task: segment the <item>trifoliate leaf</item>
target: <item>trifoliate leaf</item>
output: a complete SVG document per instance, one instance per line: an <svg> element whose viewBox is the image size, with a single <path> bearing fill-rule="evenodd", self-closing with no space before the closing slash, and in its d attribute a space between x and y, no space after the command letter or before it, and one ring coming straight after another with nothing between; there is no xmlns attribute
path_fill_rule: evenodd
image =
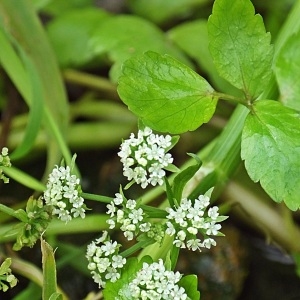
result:
<svg viewBox="0 0 300 300"><path fill-rule="evenodd" d="M145 54L131 58L124 63L122 70L122 75L119 80L118 92L121 98L131 111L141 118L144 124L154 129L162 132L181 133L190 130L194 130L204 123L208 122L216 109L217 99L213 94L214 91L205 79L183 64L168 55L163 55L153 52L147 52Z"/></svg>
<svg viewBox="0 0 300 300"><path fill-rule="evenodd" d="M291 210L297 210L300 206L300 200L299 196L300 192L300 117L298 112L284 106L278 102L269 100L262 100L254 103L252 112L247 116L242 134L241 155L242 159L245 160L245 165L249 175L254 182L260 181L261 185L274 201L279 202L284 201Z"/></svg>
<svg viewBox="0 0 300 300"><path fill-rule="evenodd" d="M285 105L294 109L300 110L300 97L299 99L300 91L300 32L297 34L291 36L282 48L277 58L276 64L275 73L279 87L281 96L281 102Z"/></svg>
<svg viewBox="0 0 300 300"><path fill-rule="evenodd" d="M247 99L255 99L264 89L268 83L271 75L271 68L273 56L273 48L270 44L271 37L269 33L266 33L262 17L259 15L255 14L254 8L250 0L241 0L237 1L227 0L216 0L213 7L213 12L208 21L208 30L210 42L209 48L213 58L216 67L220 75L236 87L243 90Z"/></svg>

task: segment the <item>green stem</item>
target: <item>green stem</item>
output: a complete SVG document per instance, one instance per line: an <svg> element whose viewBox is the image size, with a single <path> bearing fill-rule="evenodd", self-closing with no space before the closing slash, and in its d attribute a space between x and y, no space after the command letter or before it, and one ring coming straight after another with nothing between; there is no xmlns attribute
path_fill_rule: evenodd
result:
<svg viewBox="0 0 300 300"><path fill-rule="evenodd" d="M234 214L238 214L239 218L243 219L245 223L254 228L259 229L271 240L273 240L283 246L287 250L293 252L300 252L300 247L299 243L300 235L300 230L294 226L292 230L291 224L287 224L284 217L278 213L278 210L274 210L272 206L265 203L248 189L237 182L232 182L227 185L222 194L222 199L234 205L233 212Z"/></svg>
<svg viewBox="0 0 300 300"><path fill-rule="evenodd" d="M4 212L4 213L13 217L21 221L22 222L24 221L22 217L20 217L20 215L15 212L16 211L2 204L0 204L0 211Z"/></svg>
<svg viewBox="0 0 300 300"><path fill-rule="evenodd" d="M167 214L168 213L164 210L159 208L146 205L143 205L142 203L141 207L147 214L150 218L166 218Z"/></svg>
<svg viewBox="0 0 300 300"><path fill-rule="evenodd" d="M46 232L46 235L59 234L74 234L90 232L95 232L99 233L99 231L103 230L107 230L108 226L106 222L109 217L108 215L104 214L92 214L94 215L89 215L82 219L77 218L66 224L59 220L52 220Z"/></svg>
<svg viewBox="0 0 300 300"><path fill-rule="evenodd" d="M81 72L71 69L66 69L63 73L63 75L64 79L70 83L75 83L73 84L81 85L98 90L106 92L108 92L113 99L119 99L119 97L116 90L116 86L113 84L106 78L101 77Z"/></svg>
<svg viewBox="0 0 300 300"><path fill-rule="evenodd" d="M131 247L127 249L121 253L119 254L122 255L123 257L127 257L131 255L137 251L150 245L153 244L153 240L152 239L148 239L145 241L141 241L135 244Z"/></svg>
<svg viewBox="0 0 300 300"><path fill-rule="evenodd" d="M224 93L216 92L217 91L213 92L213 96L214 96L218 98L223 100L228 101L235 104L241 104L246 106L246 104L245 99L240 98L230 95Z"/></svg>
<svg viewBox="0 0 300 300"><path fill-rule="evenodd" d="M111 203L111 200L112 202L114 198L105 196L92 194L86 193L81 193L81 195L84 199L96 201L104 203Z"/></svg>
<svg viewBox="0 0 300 300"><path fill-rule="evenodd" d="M14 179L16 181L27 187L32 189L36 191L42 192L46 189L45 185L33 177L22 171L16 168L12 167L0 167L2 168L4 173L9 177Z"/></svg>

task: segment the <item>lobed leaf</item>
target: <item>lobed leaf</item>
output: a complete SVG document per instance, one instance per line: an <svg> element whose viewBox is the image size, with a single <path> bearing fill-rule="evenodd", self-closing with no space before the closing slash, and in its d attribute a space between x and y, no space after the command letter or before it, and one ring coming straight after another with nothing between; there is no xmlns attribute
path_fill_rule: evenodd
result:
<svg viewBox="0 0 300 300"><path fill-rule="evenodd" d="M268 84L271 76L271 70L273 55L273 48L270 44L271 37L269 33L266 33L262 17L254 12L254 8L250 0L241 0L237 1L227 0L216 0L213 7L213 12L208 21L208 30L210 42L209 47L214 62L219 74L237 88L243 90L247 99L254 99L258 97Z"/></svg>
<svg viewBox="0 0 300 300"><path fill-rule="evenodd" d="M300 31L296 35L292 35L281 49L277 58L276 62L275 73L279 87L280 91L281 99L280 99L283 104L293 109L300 110L300 101L299 97L300 93Z"/></svg>
<svg viewBox="0 0 300 300"><path fill-rule="evenodd" d="M249 175L254 182L260 181L261 185L274 201L279 202L284 201L291 210L297 210L300 206L300 199L299 197L300 187L300 122L299 113L291 109L284 106L278 102L269 100L262 100L254 103L252 112L247 116L242 134L241 155L242 159L245 160L245 166Z"/></svg>
<svg viewBox="0 0 300 300"><path fill-rule="evenodd" d="M123 75L119 79L118 91L121 98L131 111L141 118L144 124L154 129L162 132L181 133L190 130L194 130L204 123L208 122L216 109L217 99L213 94L214 91L205 79L183 64L168 55L161 55L157 53L149 51L142 55L131 58L124 63L122 70Z"/></svg>

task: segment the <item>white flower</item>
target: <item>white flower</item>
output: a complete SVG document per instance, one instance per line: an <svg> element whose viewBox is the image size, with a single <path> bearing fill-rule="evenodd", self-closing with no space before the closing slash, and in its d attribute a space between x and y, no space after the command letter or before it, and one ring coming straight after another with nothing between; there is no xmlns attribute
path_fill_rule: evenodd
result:
<svg viewBox="0 0 300 300"><path fill-rule="evenodd" d="M115 194L115 198L107 206L107 214L111 217L106 221L109 226L110 230L111 229L115 228L117 224L120 224L120 228L123 232L125 237L129 240L133 240L133 238L141 233L145 232L149 232L151 228L151 223L147 221L148 216L140 206L140 204L135 200L129 199L127 200L124 195L119 194Z"/></svg>
<svg viewBox="0 0 300 300"><path fill-rule="evenodd" d="M123 203L123 197L120 193L116 193L115 195L115 199L114 197L113 201L115 205L121 205L119 204Z"/></svg>
<svg viewBox="0 0 300 300"><path fill-rule="evenodd" d="M101 250L103 251L105 256L109 256L110 254L114 253L117 245L117 244L116 240L113 244L111 241L107 241L103 243L105 244L101 246Z"/></svg>
<svg viewBox="0 0 300 300"><path fill-rule="evenodd" d="M166 230L166 234L171 235L169 236L173 236L176 232L176 231L172 223L171 222L167 222L166 224L168 228Z"/></svg>
<svg viewBox="0 0 300 300"><path fill-rule="evenodd" d="M116 208L114 202L112 201L111 203L106 206L108 210L107 211L106 213L112 217L113 217L116 211Z"/></svg>
<svg viewBox="0 0 300 300"><path fill-rule="evenodd" d="M186 294L184 289L183 287L179 287L177 284L171 292L170 295L171 297L172 295L172 299L175 300L183 300L187 299L187 294Z"/></svg>
<svg viewBox="0 0 300 300"><path fill-rule="evenodd" d="M179 248L186 248L185 244L182 240L178 239L175 239L173 242L174 245Z"/></svg>
<svg viewBox="0 0 300 300"><path fill-rule="evenodd" d="M115 228L115 221L111 219L109 219L106 221L109 226L109 229L111 229Z"/></svg>
<svg viewBox="0 0 300 300"><path fill-rule="evenodd" d="M142 209L143 208L138 208L140 209L134 209L130 212L128 216L132 221L133 224L136 224L143 220L143 217L144 213Z"/></svg>
<svg viewBox="0 0 300 300"><path fill-rule="evenodd" d="M182 199L179 206L174 208L166 207L167 215L166 217L168 221L165 224L165 234L172 236L176 235L173 243L176 247L183 248L187 247L193 251L200 250L201 247L207 248L216 245L215 240L206 236L214 236L218 235L221 228L220 224L216 222L219 215L218 211L218 207L209 208L207 212L205 211L209 205L209 197L201 195L193 202L192 200L186 198ZM200 235L204 240L202 244Z"/></svg>
<svg viewBox="0 0 300 300"><path fill-rule="evenodd" d="M204 239L203 244L202 242L204 248L210 249L212 245L213 246L216 246L216 244L215 240L211 238L206 238L208 239Z"/></svg>
<svg viewBox="0 0 300 300"><path fill-rule="evenodd" d="M84 218L85 214L86 207L84 203L84 199L79 195L81 191L80 183L80 179L75 176L71 174L70 166L65 167L61 166L62 167L55 166L52 172L50 173L46 187L46 190L43 195L46 205L53 206L52 214L58 216L58 218L65 222L69 221L73 218L79 217Z"/></svg>
<svg viewBox="0 0 300 300"><path fill-rule="evenodd" d="M122 223L124 219L124 213L125 215L124 211L123 211L119 209L118 211L117 209L117 217L116 221L119 223Z"/></svg>
<svg viewBox="0 0 300 300"><path fill-rule="evenodd" d="M191 249L193 251L200 250L200 248L202 245L200 239L192 239L187 241L187 245L188 249Z"/></svg>
<svg viewBox="0 0 300 300"><path fill-rule="evenodd" d="M154 299L152 300L165 299L169 300L178 299L187 299L187 296L183 287L178 286L178 283L182 276L179 272L174 273L174 272L166 270L161 259L159 261L151 264L143 263L143 268L137 273L135 278L129 283L130 294L133 299Z"/></svg>
<svg viewBox="0 0 300 300"><path fill-rule="evenodd" d="M121 268L125 265L126 261L127 260L120 255L114 255L112 258L112 266L115 268Z"/></svg>
<svg viewBox="0 0 300 300"><path fill-rule="evenodd" d="M204 195L200 195L196 201L194 202L198 204L195 204L195 207L198 208L202 209L207 207L210 203L210 199L209 197Z"/></svg>
<svg viewBox="0 0 300 300"><path fill-rule="evenodd" d="M187 231L192 234L195 235L198 233L198 229L194 227L191 226L187 228Z"/></svg>
<svg viewBox="0 0 300 300"><path fill-rule="evenodd" d="M207 230L206 233L208 235L214 235L214 236L218 234L218 230L221 229L221 225L220 224L216 224L214 220L213 222L207 223L206 222L206 226L205 226Z"/></svg>
<svg viewBox="0 0 300 300"><path fill-rule="evenodd" d="M120 245L112 241L108 235L107 231L104 231L102 237L92 242L88 245L87 249L86 256L88 260L88 268L90 271L94 280L99 286L101 288L105 287L107 281L115 282L121 275L121 270L126 263L126 259L120 255L118 253Z"/></svg>
<svg viewBox="0 0 300 300"><path fill-rule="evenodd" d="M182 241L184 241L186 237L186 234L184 230L180 230L177 234L177 238Z"/></svg>
<svg viewBox="0 0 300 300"><path fill-rule="evenodd" d="M151 223L147 222L145 223L140 224L139 228L141 232L148 232L151 228Z"/></svg>
<svg viewBox="0 0 300 300"><path fill-rule="evenodd" d="M105 279L110 279L111 282L115 282L120 278L120 274L116 269L112 267L108 267L107 270L107 272L105 276Z"/></svg>
<svg viewBox="0 0 300 300"><path fill-rule="evenodd" d="M129 231L124 231L124 235L127 239L129 241L133 240L134 235L133 232Z"/></svg>
<svg viewBox="0 0 300 300"><path fill-rule="evenodd" d="M143 188L146 188L150 184L154 186L163 184L162 178L166 175L163 169L172 163L173 161L172 155L166 152L168 148L172 146L171 140L172 140L171 136L162 136L153 134L150 128L147 127L143 130L138 130L137 138L131 133L130 138L122 142L118 154L123 164L123 175L129 180L133 180Z"/></svg>
<svg viewBox="0 0 300 300"><path fill-rule="evenodd" d="M211 217L212 220L216 220L219 214L218 211L219 208L216 206L209 208L208 212L208 216Z"/></svg>
<svg viewBox="0 0 300 300"><path fill-rule="evenodd" d="M128 200L127 201L125 207L131 210L135 209L137 204L135 200L130 199Z"/></svg>

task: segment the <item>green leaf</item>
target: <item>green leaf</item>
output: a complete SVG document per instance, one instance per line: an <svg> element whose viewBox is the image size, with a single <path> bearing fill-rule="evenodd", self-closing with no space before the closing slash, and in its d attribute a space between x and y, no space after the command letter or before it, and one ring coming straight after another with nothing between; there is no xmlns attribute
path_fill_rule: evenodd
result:
<svg viewBox="0 0 300 300"><path fill-rule="evenodd" d="M3 68L6 72L24 99L29 103L31 95L30 92L29 79L27 75L23 64L9 40L8 34L5 33L3 26L3 24L0 24L0 43L1 47L0 56L0 62ZM1 17L0 20L1 22Z"/></svg>
<svg viewBox="0 0 300 300"><path fill-rule="evenodd" d="M237 88L243 90L247 100L254 99L258 97L268 84L271 76L271 70L273 55L273 48L270 44L271 37L269 33L266 33L262 17L254 12L254 8L250 0L241 0L237 1L227 0L216 0L213 7L213 12L208 21L208 30L210 42L209 48L214 62L219 74Z"/></svg>
<svg viewBox="0 0 300 300"><path fill-rule="evenodd" d="M174 200L174 196L173 191L169 182L167 178L168 177L164 177L165 186L166 190L166 194L170 207L174 207L175 205ZM177 202L176 203L177 205Z"/></svg>
<svg viewBox="0 0 300 300"><path fill-rule="evenodd" d="M300 110L300 101L299 97L300 93L300 38L300 31L296 35L292 35L281 49L277 58L275 72L281 95L280 99L283 104L293 109Z"/></svg>
<svg viewBox="0 0 300 300"><path fill-rule="evenodd" d="M52 247L46 242L42 239L41 240L42 261L43 267L43 300L50 299L60 299L58 298L57 298L58 292L57 294L56 275L56 268L54 254Z"/></svg>
<svg viewBox="0 0 300 300"><path fill-rule="evenodd" d="M110 77L116 83L121 72L121 66L124 61L132 56L141 54L149 50L164 54L168 54L173 56L188 65L192 65L186 57L178 48L170 43L162 30L146 20L135 16L124 15L120 15L103 21L95 30L91 39L91 47L97 55L107 54L109 58L114 64L110 72Z"/></svg>
<svg viewBox="0 0 300 300"><path fill-rule="evenodd" d="M174 178L173 185L173 192L174 196L178 203L180 203L182 197L182 193L184 188L187 183L195 174L200 168L202 164L202 163L199 157L193 154L188 154L191 156L196 160L196 164L190 166L183 170Z"/></svg>
<svg viewBox="0 0 300 300"><path fill-rule="evenodd" d="M184 276L179 282L179 286L183 287L185 290L188 297L192 300L199 300L200 298L200 293L197 289L198 285L198 280L196 275L186 275L188 276Z"/></svg>
<svg viewBox="0 0 300 300"><path fill-rule="evenodd" d="M41 125L43 114L44 105L43 100L43 94L39 77L37 72L34 66L30 60L24 55L23 56L24 65L27 67L29 81L31 88L31 99L30 108L28 116L28 120L26 128L24 137L21 143L14 151L10 156L12 160L20 158L26 155L32 149Z"/></svg>
<svg viewBox="0 0 300 300"><path fill-rule="evenodd" d="M300 122L299 113L291 109L284 106L278 102L269 100L262 100L254 103L252 112L247 116L242 135L241 156L245 163L246 168L249 175L254 182L260 181L261 185L270 196L277 202L284 201L291 210L297 210L300 206L300 199L299 197L300 187Z"/></svg>
<svg viewBox="0 0 300 300"><path fill-rule="evenodd" d="M125 62L122 69L123 75L119 80L118 92L121 98L131 111L141 118L144 124L154 129L162 132L179 133L197 129L201 125L209 121L215 110L217 102L217 98L212 95L214 91L205 79L183 64L168 55L163 55L153 52L147 52L145 54L131 58Z"/></svg>
<svg viewBox="0 0 300 300"><path fill-rule="evenodd" d="M36 191L38 191L42 192L46 189L45 185L44 185L33 177L32 177L28 174L16 168L12 167L2 167L4 173L10 177L11 178L27 187L28 187Z"/></svg>
<svg viewBox="0 0 300 300"><path fill-rule="evenodd" d="M109 14L102 10L94 8L81 9L73 10L56 18L48 24L47 29L50 41L52 44L59 62L61 66L65 67L74 66L81 66L89 62L94 58L95 54L89 43L93 32L105 19L109 17Z"/></svg>
<svg viewBox="0 0 300 300"><path fill-rule="evenodd" d="M178 1L170 0L163 0L165 1L157 0L130 0L129 5L130 9L136 14L148 19L158 24L163 23L175 17L185 16L191 13L198 7L208 2L208 0L176 0Z"/></svg>
<svg viewBox="0 0 300 300"><path fill-rule="evenodd" d="M125 267L122 271L121 278L114 283L110 282L107 282L106 286L103 292L104 299L109 300L128 300L133 299L131 296L129 288L129 284L135 277L137 272L142 268L143 262L146 262L150 264L152 263L152 259L148 256L144 256L140 261L135 257L128 259Z"/></svg>
<svg viewBox="0 0 300 300"><path fill-rule="evenodd" d="M208 75L209 80L216 89L220 91L225 92L232 95L239 95L240 91L234 87L221 77L219 75L214 64L210 53L208 47L209 43L208 39L207 24L207 20L198 20L187 22L182 23L168 31L168 37L181 49L190 57L195 61L196 61L201 71Z"/></svg>

